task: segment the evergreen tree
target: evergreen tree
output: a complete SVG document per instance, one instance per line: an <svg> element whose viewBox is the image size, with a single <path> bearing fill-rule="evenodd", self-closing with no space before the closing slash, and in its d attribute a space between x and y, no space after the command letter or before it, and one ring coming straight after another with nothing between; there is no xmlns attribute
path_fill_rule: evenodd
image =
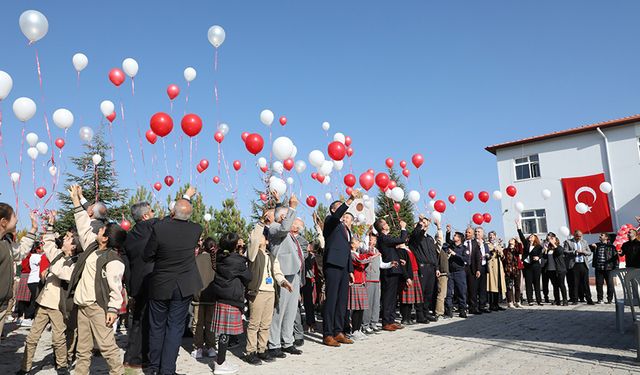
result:
<svg viewBox="0 0 640 375"><path fill-rule="evenodd" d="M245 220L242 216L233 199L227 199L222 202L222 208L213 210L212 220L208 223L206 235L211 236L214 240L218 241L223 234L230 232L238 234L246 242L248 241L249 233L249 228Z"/></svg>
<svg viewBox="0 0 640 375"><path fill-rule="evenodd" d="M127 216L129 209L125 203L127 198L128 190L119 187L117 173L113 167L114 160L106 160L111 148L104 141L104 130L102 125L90 143L83 145L85 151L81 156L69 158L76 170L68 170L65 174L65 185L58 193L58 199L60 203L59 216L55 226L56 231L63 233L76 226L73 216L73 205L69 196L68 190L71 185L78 185L82 187L84 197L90 202L101 201L107 206L109 218L118 222L122 219L123 215ZM92 158L95 154L102 156L102 161L95 167Z"/></svg>
<svg viewBox="0 0 640 375"><path fill-rule="evenodd" d="M376 218L382 218L386 220L390 227L391 233L393 235L399 235L400 231L400 227L399 224L400 220L405 221L409 230L415 225L414 214L415 208L412 202L409 201L407 197L407 191L405 186L394 169L390 167L389 172L390 180L396 181L398 187L402 188L405 192L405 197L400 203L400 209L397 213L394 208L394 201L386 196L384 192L380 191L377 198Z"/></svg>

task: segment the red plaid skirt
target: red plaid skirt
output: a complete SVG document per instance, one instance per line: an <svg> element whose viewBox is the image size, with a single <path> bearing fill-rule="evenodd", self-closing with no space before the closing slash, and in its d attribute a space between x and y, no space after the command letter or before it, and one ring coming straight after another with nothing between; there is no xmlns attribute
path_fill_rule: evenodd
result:
<svg viewBox="0 0 640 375"><path fill-rule="evenodd" d="M422 291L419 277L417 275L413 277L413 284L411 287L407 287L405 284L401 294L401 304L410 304L423 303L424 299Z"/></svg>
<svg viewBox="0 0 640 375"><path fill-rule="evenodd" d="M16 292L15 297L17 301L29 302L31 299L31 293L28 287L28 283L29 273L22 273L20 277L19 283Z"/></svg>
<svg viewBox="0 0 640 375"><path fill-rule="evenodd" d="M349 289L348 310L364 310L368 308L368 297L367 290L365 284L352 284Z"/></svg>
<svg viewBox="0 0 640 375"><path fill-rule="evenodd" d="M211 324L211 331L217 334L238 335L242 334L243 332L242 314L239 308L223 303L217 302L215 306L212 323Z"/></svg>

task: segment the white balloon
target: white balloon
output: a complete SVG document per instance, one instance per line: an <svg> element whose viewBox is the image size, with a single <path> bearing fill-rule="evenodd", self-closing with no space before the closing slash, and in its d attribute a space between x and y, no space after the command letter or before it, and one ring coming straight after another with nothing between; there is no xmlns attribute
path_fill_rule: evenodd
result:
<svg viewBox="0 0 640 375"><path fill-rule="evenodd" d="M524 204L521 202L519 201L515 203L515 210L519 213L523 212L525 208Z"/></svg>
<svg viewBox="0 0 640 375"><path fill-rule="evenodd" d="M82 141L89 142L93 139L94 133L93 129L87 126L85 126L80 128L79 133L80 138Z"/></svg>
<svg viewBox="0 0 640 375"><path fill-rule="evenodd" d="M333 140L344 144L345 142L345 135L343 133L339 133L339 132L334 134Z"/></svg>
<svg viewBox="0 0 640 375"><path fill-rule="evenodd" d="M269 187L271 191L274 191L280 195L282 195L286 192L287 188L286 182L281 179L276 177L270 181L270 183Z"/></svg>
<svg viewBox="0 0 640 375"><path fill-rule="evenodd" d="M399 187L396 187L391 190L391 197L394 201L399 202L403 200L404 198L404 193L403 189Z"/></svg>
<svg viewBox="0 0 640 375"><path fill-rule="evenodd" d="M580 202L576 204L575 208L578 213L583 214L587 213L589 211L589 207L584 203Z"/></svg>
<svg viewBox="0 0 640 375"><path fill-rule="evenodd" d="M409 201L410 201L415 204L416 203L420 201L420 196L419 192L413 190L409 192L408 197Z"/></svg>
<svg viewBox="0 0 640 375"><path fill-rule="evenodd" d="M305 171L307 166L305 162L303 160L299 160L295 162L295 169L297 173L301 173Z"/></svg>
<svg viewBox="0 0 640 375"><path fill-rule="evenodd" d="M493 196L494 200L500 201L502 198L502 194L499 190L495 190L493 193Z"/></svg>
<svg viewBox="0 0 640 375"><path fill-rule="evenodd" d="M34 10L27 10L21 14L19 21L19 25L22 32L27 38L31 43L35 42L43 38L47 34L49 25L46 17L41 12Z"/></svg>
<svg viewBox="0 0 640 375"><path fill-rule="evenodd" d="M212 215L208 213L206 213L203 218L206 222L208 222L212 219Z"/></svg>
<svg viewBox="0 0 640 375"><path fill-rule="evenodd" d="M559 229L560 232L563 236L568 237L570 235L570 231L568 227L564 226L561 226Z"/></svg>
<svg viewBox="0 0 640 375"><path fill-rule="evenodd" d="M102 160L102 156L98 154L94 154L92 157L92 161L94 165L99 165Z"/></svg>
<svg viewBox="0 0 640 375"><path fill-rule="evenodd" d="M82 53L76 53L72 58L72 62L74 67L77 72L80 72L86 68L88 64L88 60L87 56Z"/></svg>
<svg viewBox="0 0 640 375"><path fill-rule="evenodd" d="M330 123L325 121L325 122L322 123L322 128L324 131L328 131L330 128Z"/></svg>
<svg viewBox="0 0 640 375"><path fill-rule="evenodd" d="M325 193L325 198L328 202L329 201L333 198L332 197L331 193Z"/></svg>
<svg viewBox="0 0 640 375"><path fill-rule="evenodd" d="M27 134L25 138L30 147L35 147L39 139L38 135L32 132L31 132Z"/></svg>
<svg viewBox="0 0 640 375"><path fill-rule="evenodd" d="M290 158L293 151L293 142L287 137L278 137L273 143L272 150L274 155L277 159L284 160Z"/></svg>
<svg viewBox="0 0 640 375"><path fill-rule="evenodd" d="M296 157L298 151L296 146L295 145L294 143L293 147L292 154L291 152L290 158L295 158L295 155Z"/></svg>
<svg viewBox="0 0 640 375"><path fill-rule="evenodd" d="M0 71L0 101L5 99L8 96L12 89L13 85L13 81L10 75L4 71Z"/></svg>
<svg viewBox="0 0 640 375"><path fill-rule="evenodd" d="M72 126L74 121L74 117L72 113L68 110L64 108L60 108L54 112L52 117L55 124L58 128L63 129L67 129Z"/></svg>
<svg viewBox="0 0 640 375"><path fill-rule="evenodd" d="M274 115L272 111L268 109L266 109L260 112L260 120L264 125L269 126L273 123L274 119Z"/></svg>
<svg viewBox="0 0 640 375"><path fill-rule="evenodd" d="M36 160L39 154L38 149L34 147L31 147L27 149L27 153L29 157L33 160Z"/></svg>
<svg viewBox="0 0 640 375"><path fill-rule="evenodd" d="M429 202L429 206L432 211L435 210L435 202L437 201L433 200L430 200Z"/></svg>
<svg viewBox="0 0 640 375"><path fill-rule="evenodd" d="M551 196L552 195L550 190L548 189L543 189L541 192L542 197L545 199L545 200L550 198Z"/></svg>
<svg viewBox="0 0 640 375"><path fill-rule="evenodd" d="M39 153L43 155L47 153L48 149L48 145L44 142L38 142L35 146Z"/></svg>
<svg viewBox="0 0 640 375"><path fill-rule="evenodd" d="M284 172L284 168L283 163L279 161L275 161L272 165L272 170L279 174L281 174Z"/></svg>
<svg viewBox="0 0 640 375"><path fill-rule="evenodd" d="M387 189L385 192L385 196L390 199L391 199L391 189Z"/></svg>
<svg viewBox="0 0 640 375"><path fill-rule="evenodd" d="M216 48L217 48L221 45L222 45L225 40L226 36L225 30L220 26L219 25L215 25L211 27L210 27L208 31L208 39L211 44Z"/></svg>
<svg viewBox="0 0 640 375"><path fill-rule="evenodd" d="M286 181L288 185L292 185L294 183L294 179L292 177L288 177Z"/></svg>
<svg viewBox="0 0 640 375"><path fill-rule="evenodd" d="M612 190L612 185L608 182L604 181L606 182L602 182L599 187L602 192L606 194L609 194Z"/></svg>
<svg viewBox="0 0 640 375"><path fill-rule="evenodd" d="M331 180L330 176L325 176L325 177L322 183L324 185L329 185L331 181Z"/></svg>
<svg viewBox="0 0 640 375"><path fill-rule="evenodd" d="M187 82L191 82L192 81L196 78L197 74L197 71L192 67L187 67L184 71L184 77Z"/></svg>
<svg viewBox="0 0 640 375"><path fill-rule="evenodd" d="M340 161L333 161L333 166L336 171L340 171L342 170L344 166L344 161L342 160L338 160Z"/></svg>
<svg viewBox="0 0 640 375"><path fill-rule="evenodd" d="M57 168L53 165L49 167L49 172L51 176L55 176L57 172Z"/></svg>
<svg viewBox="0 0 640 375"><path fill-rule="evenodd" d="M20 97L14 101L13 106L13 110L15 115L21 122L25 122L31 119L35 115L36 111L36 106L35 102L31 99L26 97Z"/></svg>
<svg viewBox="0 0 640 375"><path fill-rule="evenodd" d="M115 110L115 106L113 102L109 100L103 100L100 105L100 109L103 115L106 117L112 114Z"/></svg>
<svg viewBox="0 0 640 375"><path fill-rule="evenodd" d="M221 123L217 126L217 130L223 134L225 136L227 135L230 129L227 123Z"/></svg>
<svg viewBox="0 0 640 375"><path fill-rule="evenodd" d="M325 160L325 156L324 155L321 151L317 150L313 150L309 155L309 161L311 165L317 168L320 168Z"/></svg>
<svg viewBox="0 0 640 375"><path fill-rule="evenodd" d="M333 169L333 162L331 161L327 161L325 160L320 167L319 169L318 167L318 172L324 176L329 176L331 173Z"/></svg>
<svg viewBox="0 0 640 375"><path fill-rule="evenodd" d="M433 210L431 213L431 217L434 222L440 222L441 220L441 213L437 211Z"/></svg>
<svg viewBox="0 0 640 375"><path fill-rule="evenodd" d="M13 183L17 183L18 182L20 178L20 174L17 172L12 172L11 175L11 180Z"/></svg>
<svg viewBox="0 0 640 375"><path fill-rule="evenodd" d="M267 165L267 161L264 157L260 157L258 160L258 166L262 168L263 168Z"/></svg>
<svg viewBox="0 0 640 375"><path fill-rule="evenodd" d="M136 76L138 72L139 68L138 64L136 60L132 58L127 58L123 61L122 66L123 70L128 76L132 78Z"/></svg>

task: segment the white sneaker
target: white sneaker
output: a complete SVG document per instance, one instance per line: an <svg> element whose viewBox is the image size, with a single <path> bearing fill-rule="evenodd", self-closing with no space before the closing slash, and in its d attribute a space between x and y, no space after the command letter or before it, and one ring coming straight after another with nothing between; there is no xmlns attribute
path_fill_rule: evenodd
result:
<svg viewBox="0 0 640 375"><path fill-rule="evenodd" d="M362 331L357 331L356 333L360 338L360 340L367 340L368 338L368 336Z"/></svg>
<svg viewBox="0 0 640 375"><path fill-rule="evenodd" d="M369 335L375 333L373 329L371 327L367 327L364 329L364 333Z"/></svg>
<svg viewBox="0 0 640 375"><path fill-rule="evenodd" d="M515 308L514 304L512 303L508 303L508 308L512 309Z"/></svg>
<svg viewBox="0 0 640 375"><path fill-rule="evenodd" d="M203 357L203 353L202 349L195 349L191 352L191 356L196 359L199 359Z"/></svg>
<svg viewBox="0 0 640 375"><path fill-rule="evenodd" d="M213 358L217 357L217 353L215 349L213 348L209 348L206 352L207 357Z"/></svg>
<svg viewBox="0 0 640 375"><path fill-rule="evenodd" d="M21 327L32 327L33 321L32 319L23 319L21 323L20 324Z"/></svg>
<svg viewBox="0 0 640 375"><path fill-rule="evenodd" d="M239 366L233 364L228 361L226 361L221 364L220 365L216 363L214 367L214 375L216 375L235 374L239 370Z"/></svg>
<svg viewBox="0 0 640 375"><path fill-rule="evenodd" d="M516 308L521 308L522 307L520 303L518 302L516 302L515 305Z"/></svg>

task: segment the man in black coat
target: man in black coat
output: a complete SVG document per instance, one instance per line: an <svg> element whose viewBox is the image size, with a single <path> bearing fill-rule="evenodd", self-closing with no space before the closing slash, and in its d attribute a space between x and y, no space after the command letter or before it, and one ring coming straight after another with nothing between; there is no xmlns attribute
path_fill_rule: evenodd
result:
<svg viewBox="0 0 640 375"><path fill-rule="evenodd" d="M409 246L413 252L418 264L419 276L424 299L424 303L416 304L416 316L418 323L426 323L437 320L432 312L435 312L435 305L437 293L436 274L438 263L438 255L434 238L427 233L428 228L430 224L430 220L421 215L410 237Z"/></svg>
<svg viewBox="0 0 640 375"><path fill-rule="evenodd" d="M193 209L189 201L185 199L179 199L175 204L173 217L159 221L153 225L152 233L145 250L143 258L145 262L154 262L154 268L149 278L149 349L150 371L155 374L174 374L176 369L176 362L184 328L184 324L193 295L202 290L202 282L195 262L195 250L202 232L202 227L198 224L189 221Z"/></svg>
<svg viewBox="0 0 640 375"><path fill-rule="evenodd" d="M465 240L463 244L466 249L466 254L470 256L470 262L465 268L467 279L468 296L467 301L469 308L469 313L478 315L482 313L479 309L478 292L479 281L482 275L482 253L478 243L475 239L475 233L473 228L469 227L465 232Z"/></svg>
<svg viewBox="0 0 640 375"><path fill-rule="evenodd" d="M330 206L330 213L325 219L323 234L325 241L325 251L323 257L323 268L325 279L325 289L326 299L324 303L323 318L323 343L328 346L338 347L342 344L352 344L353 342L344 335L344 325L347 309L350 275L353 270L353 265L351 259L351 234L349 230L342 222L342 218L355 198L360 197L360 192L356 190L348 200L344 203L337 201Z"/></svg>

